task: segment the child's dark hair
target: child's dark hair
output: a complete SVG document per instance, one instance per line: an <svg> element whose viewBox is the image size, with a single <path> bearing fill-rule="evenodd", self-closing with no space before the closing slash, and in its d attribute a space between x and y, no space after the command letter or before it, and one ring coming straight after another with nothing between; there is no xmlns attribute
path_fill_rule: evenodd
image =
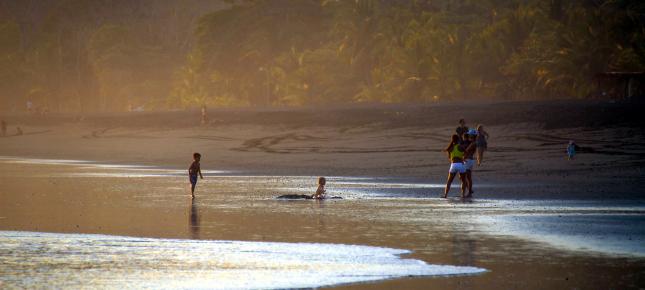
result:
<svg viewBox="0 0 645 290"><path fill-rule="evenodd" d="M194 154L193 152L193 157L194 159L201 158L201 154L196 152Z"/></svg>
<svg viewBox="0 0 645 290"><path fill-rule="evenodd" d="M326 178L324 177L319 177L318 180L318 184L321 185L325 185L326 183Z"/></svg>

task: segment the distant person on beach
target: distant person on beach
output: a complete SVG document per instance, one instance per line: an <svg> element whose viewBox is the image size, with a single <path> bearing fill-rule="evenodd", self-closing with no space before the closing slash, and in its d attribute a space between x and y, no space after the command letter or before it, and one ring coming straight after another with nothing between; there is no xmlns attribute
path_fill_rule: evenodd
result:
<svg viewBox="0 0 645 290"><path fill-rule="evenodd" d="M208 120L206 105L203 105L201 109L201 125L203 125L207 124Z"/></svg>
<svg viewBox="0 0 645 290"><path fill-rule="evenodd" d="M17 127L16 130L16 136L20 136L23 135L23 132L21 128L19 127Z"/></svg>
<svg viewBox="0 0 645 290"><path fill-rule="evenodd" d="M465 121L463 118L459 120L459 126L457 127L455 131L459 138L459 141L462 142L463 140L463 135L467 133L469 129L466 125Z"/></svg>
<svg viewBox="0 0 645 290"><path fill-rule="evenodd" d="M479 124L477 127L476 145L477 151L477 163L478 167L483 161L484 153L487 149L487 141L489 137L489 135L484 129L483 125Z"/></svg>
<svg viewBox="0 0 645 290"><path fill-rule="evenodd" d="M475 163L474 156L476 152L476 142L477 130L471 128L465 135L466 137L462 145L466 148L464 154L465 175L467 183L468 193L466 197L468 198L472 197L473 191L472 186L473 188L472 173Z"/></svg>
<svg viewBox="0 0 645 290"><path fill-rule="evenodd" d="M572 160L577 152L575 151L579 149L579 146L572 140L570 140L566 150L567 152L567 154L568 160Z"/></svg>
<svg viewBox="0 0 645 290"><path fill-rule="evenodd" d="M465 148L460 144L458 134L453 134L451 140L451 142L445 150L447 153L451 164L443 198L447 198L452 183L456 175L458 174L461 181L461 190L462 198L465 198L465 191L467 186L466 175L465 177L466 169L463 160L465 152Z"/></svg>
<svg viewBox="0 0 645 290"><path fill-rule="evenodd" d="M40 108L39 109L38 111L41 116L44 116L48 114L49 113L49 109L48 106L44 106Z"/></svg>
<svg viewBox="0 0 645 290"><path fill-rule="evenodd" d="M199 153L194 153L193 156L194 161L193 161L188 170L189 174L189 178L191 185L191 195L193 199L195 197L194 193L197 182L197 180L198 174L201 179L203 179L200 166L201 154Z"/></svg>
<svg viewBox="0 0 645 290"><path fill-rule="evenodd" d="M5 120L0 121L1 133L4 138L6 135L7 128L7 124Z"/></svg>
<svg viewBox="0 0 645 290"><path fill-rule="evenodd" d="M319 177L318 180L318 187L314 195L312 195L312 198L317 199L324 199L326 196L325 183L326 185L326 178L324 177Z"/></svg>

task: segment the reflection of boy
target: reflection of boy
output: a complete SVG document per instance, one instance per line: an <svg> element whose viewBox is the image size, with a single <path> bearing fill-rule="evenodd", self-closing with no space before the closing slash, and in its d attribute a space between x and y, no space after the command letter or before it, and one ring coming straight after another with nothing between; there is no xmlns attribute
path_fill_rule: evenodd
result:
<svg viewBox="0 0 645 290"><path fill-rule="evenodd" d="M189 178L191 185L191 193L193 199L194 197L194 192L197 182L197 180L198 174L201 179L203 179L200 166L201 154L199 153L194 153L193 156L194 160L190 166L188 170L189 172Z"/></svg>

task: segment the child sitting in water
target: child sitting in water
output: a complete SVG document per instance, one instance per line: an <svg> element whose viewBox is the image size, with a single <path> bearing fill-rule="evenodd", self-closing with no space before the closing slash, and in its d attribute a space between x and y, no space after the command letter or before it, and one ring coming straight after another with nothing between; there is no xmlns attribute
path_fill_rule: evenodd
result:
<svg viewBox="0 0 645 290"><path fill-rule="evenodd" d="M191 185L191 193L193 199L194 197L194 191L196 186L198 174L201 179L203 179L200 166L201 154L199 153L194 153L193 156L194 160L190 166L188 170L189 174L189 178Z"/></svg>
<svg viewBox="0 0 645 290"><path fill-rule="evenodd" d="M315 194L312 195L312 198L315 199L324 199L326 196L325 190L326 178L324 177L319 177L318 182L318 187Z"/></svg>

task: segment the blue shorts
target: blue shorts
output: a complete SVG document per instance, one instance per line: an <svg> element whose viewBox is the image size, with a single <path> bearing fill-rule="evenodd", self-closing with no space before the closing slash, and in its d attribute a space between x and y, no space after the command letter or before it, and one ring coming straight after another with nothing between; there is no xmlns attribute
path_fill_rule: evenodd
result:
<svg viewBox="0 0 645 290"><path fill-rule="evenodd" d="M475 161L474 159L468 158L469 159L465 159L464 162L465 170L468 171L472 171L473 167L474 167Z"/></svg>
<svg viewBox="0 0 645 290"><path fill-rule="evenodd" d="M191 175L189 176L190 182L193 186L194 185L197 183L198 176L196 175Z"/></svg>

